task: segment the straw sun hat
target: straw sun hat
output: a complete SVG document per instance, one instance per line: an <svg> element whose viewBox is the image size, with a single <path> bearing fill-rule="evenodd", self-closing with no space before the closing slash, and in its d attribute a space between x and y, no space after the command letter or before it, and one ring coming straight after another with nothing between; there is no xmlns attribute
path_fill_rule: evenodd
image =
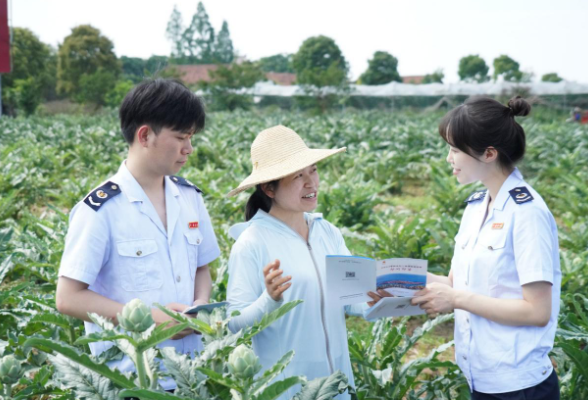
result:
<svg viewBox="0 0 588 400"><path fill-rule="evenodd" d="M335 149L309 149L297 133L286 127L279 125L264 130L258 134L251 147L251 159L253 170L249 176L235 189L229 192L227 196L230 197L259 184L280 179L318 162L332 155L345 151L346 147Z"/></svg>

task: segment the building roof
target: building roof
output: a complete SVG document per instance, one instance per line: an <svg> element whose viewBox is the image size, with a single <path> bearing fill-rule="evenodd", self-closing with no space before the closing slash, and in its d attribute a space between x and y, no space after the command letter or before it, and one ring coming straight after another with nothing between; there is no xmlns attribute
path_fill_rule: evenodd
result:
<svg viewBox="0 0 588 400"><path fill-rule="evenodd" d="M177 70L183 82L188 85L195 84L199 82L210 82L212 79L209 72L218 69L218 65L214 64L202 64L198 65L175 65L168 67ZM265 74L268 81L274 82L276 85L285 86L293 85L296 80L296 74L290 73L283 73L269 72Z"/></svg>
<svg viewBox="0 0 588 400"><path fill-rule="evenodd" d="M402 79L402 83L407 84L422 84L423 81L425 77L424 75L420 76L403 76Z"/></svg>

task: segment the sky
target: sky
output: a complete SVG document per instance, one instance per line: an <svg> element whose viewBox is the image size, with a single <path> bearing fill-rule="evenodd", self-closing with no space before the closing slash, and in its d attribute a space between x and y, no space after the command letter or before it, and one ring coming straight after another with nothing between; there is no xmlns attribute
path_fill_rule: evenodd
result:
<svg viewBox="0 0 588 400"><path fill-rule="evenodd" d="M402 76L427 74L442 68L447 82L456 82L459 58L471 54L479 54L490 67L495 57L505 54L519 62L522 71L534 73L536 81L545 73L556 72L566 80L588 83L588 0L415 0L298 0L294 1L272 0L204 0L204 5L216 32L220 30L223 20L227 21L235 49L240 55L252 60L280 53L295 53L304 40L312 36L325 35L335 40L349 64L351 78L356 79L365 71L375 51L387 51L399 59L398 71ZM76 25L91 24L113 41L115 53L119 56L147 58L152 55L169 55L172 46L165 36L166 26L174 6L181 12L186 26L196 10L197 0L9 0L10 26L29 28L44 42L57 47Z"/></svg>

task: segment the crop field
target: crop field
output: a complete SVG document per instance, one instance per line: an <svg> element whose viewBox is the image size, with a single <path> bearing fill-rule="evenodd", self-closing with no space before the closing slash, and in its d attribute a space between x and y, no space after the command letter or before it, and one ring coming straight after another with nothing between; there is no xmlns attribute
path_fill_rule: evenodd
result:
<svg viewBox="0 0 588 400"><path fill-rule="evenodd" d="M153 375L135 377L109 371L102 363L115 353L96 359L89 356L88 343L99 338L84 337L82 322L57 313L54 300L56 279L67 228L69 210L93 188L118 170L126 152L115 111L95 116L65 116L0 119L0 357L14 355L13 376L0 364L1 398L115 399L122 395L153 399L271 399L278 386L268 384L274 376L238 378L229 369L231 351L240 344L250 348L251 337L296 304L289 304L238 337L229 335L226 316L220 312L194 322L178 319L180 327L192 326L203 332L207 350L193 361L176 354L157 354L153 347L169 334L159 327L125 340L123 331L96 316L105 331L101 338L115 339L125 353L144 354L148 361L156 356L165 358L168 371L179 384L175 395L156 392ZM213 264L214 300L225 300L227 260L232 244L227 228L244 219L244 206L250 191L231 199L224 196L250 173L249 148L258 131L280 123L296 130L311 147L332 148L347 145L347 152L320 163L319 210L327 220L340 227L353 254L376 258L407 257L428 259L430 272L448 273L455 237L465 205L463 201L476 187L458 185L445 159L448 149L436 130L442 113L366 111L339 112L315 117L297 112L266 111L209 114L205 131L193 137L194 151L180 174L202 189L223 254ZM559 376L563 399L588 399L588 126L563 122L567 116L540 108L521 121L527 133L527 155L519 167L528 182L544 197L558 224L562 272L562 302L556 344L551 355ZM467 384L453 361L452 314L429 319L423 316L368 323L357 318L348 318L349 340L357 393L359 399L469 399ZM346 382L344 377L332 376L315 384L315 395L303 391L299 399L312 399L332 381ZM280 362L285 365L292 355L286 354ZM303 379L279 384L297 384ZM156 368L149 361L146 370ZM129 343L138 345L129 351Z"/></svg>

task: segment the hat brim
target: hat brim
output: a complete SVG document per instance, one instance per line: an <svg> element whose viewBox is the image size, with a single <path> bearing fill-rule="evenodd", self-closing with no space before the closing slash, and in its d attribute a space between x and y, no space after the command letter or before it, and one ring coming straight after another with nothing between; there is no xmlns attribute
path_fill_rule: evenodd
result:
<svg viewBox="0 0 588 400"><path fill-rule="evenodd" d="M346 151L346 146L338 149L308 149L298 153L281 162L277 165L268 167L260 171L253 171L239 186L228 193L226 197L231 197L241 192L260 184L277 180L283 178L325 159L335 154Z"/></svg>

